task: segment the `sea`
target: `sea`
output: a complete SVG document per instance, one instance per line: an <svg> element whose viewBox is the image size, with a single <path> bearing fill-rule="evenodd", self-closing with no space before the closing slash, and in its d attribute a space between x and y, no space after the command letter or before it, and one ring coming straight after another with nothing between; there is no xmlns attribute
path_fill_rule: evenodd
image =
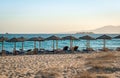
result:
<svg viewBox="0 0 120 78"><path fill-rule="evenodd" d="M8 38L9 39L13 38L14 37L24 37L28 39L34 37L41 37L46 38L53 35L60 37L70 36L71 35L77 38L81 37L85 35L89 35L95 38L99 37L100 36L104 34L0 34L0 36L4 36ZM114 39L114 38L111 40L106 40L106 47L107 47L114 50L118 47L120 47L120 39ZM92 40L90 41L90 45L93 49L97 50L102 48L103 46L103 40L97 39L99 40ZM77 40L73 41L73 46L79 46L79 50L82 50L86 48L86 40ZM44 48L46 50L52 50L53 46L52 47L53 43L53 42L49 40L50 41L45 40L47 41L43 41L41 44L41 48ZM58 43L58 47L59 49L63 49L64 46L68 46L70 45L70 41L68 40L59 40ZM11 51L13 51L14 45L14 43L10 42L4 42L4 50ZM25 41L24 44L24 50L33 49L34 47L34 42L32 41ZM22 44L21 42L17 42L16 45L16 49L19 50L22 48ZM112 37L114 37L118 35L120 34L105 34ZM39 42L37 42L36 45L37 48L39 48ZM2 44L0 41L0 51L2 48Z"/></svg>

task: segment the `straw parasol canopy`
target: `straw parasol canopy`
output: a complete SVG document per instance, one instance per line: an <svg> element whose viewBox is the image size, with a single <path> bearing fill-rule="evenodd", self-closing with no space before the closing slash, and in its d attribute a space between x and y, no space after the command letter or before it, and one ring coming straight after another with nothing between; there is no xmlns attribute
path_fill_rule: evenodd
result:
<svg viewBox="0 0 120 78"><path fill-rule="evenodd" d="M46 40L58 40L62 39L54 35L51 36L45 39Z"/></svg>
<svg viewBox="0 0 120 78"><path fill-rule="evenodd" d="M17 38L13 37L15 38L10 38L12 39L7 40L7 42L13 42L14 43L14 47L13 51L16 51L16 42L23 42Z"/></svg>
<svg viewBox="0 0 120 78"><path fill-rule="evenodd" d="M56 40L56 49L58 49L58 40L61 40L61 38L54 35L53 35L49 37L44 40L53 40L53 52L55 48L54 45L54 40Z"/></svg>
<svg viewBox="0 0 120 78"><path fill-rule="evenodd" d="M28 40L27 39L23 37L19 37L18 39L21 43L22 41L22 52L24 49L24 41Z"/></svg>
<svg viewBox="0 0 120 78"><path fill-rule="evenodd" d="M80 39L89 40L94 40L96 39L88 35L84 36L78 38Z"/></svg>
<svg viewBox="0 0 120 78"><path fill-rule="evenodd" d="M2 42L2 52L4 49L4 41L8 40L7 39L7 37L1 36L0 38L0 42Z"/></svg>
<svg viewBox="0 0 120 78"><path fill-rule="evenodd" d="M36 48L36 41L39 41L41 39L38 37L33 37L27 40L28 41L34 41L34 48Z"/></svg>
<svg viewBox="0 0 120 78"><path fill-rule="evenodd" d="M87 46L86 44L87 48L90 48L90 40L94 40L96 39L88 35L84 35L86 36L79 37L79 39L87 40Z"/></svg>
<svg viewBox="0 0 120 78"><path fill-rule="evenodd" d="M104 35L98 37L95 39L103 39L103 45L104 43L103 48L104 50L106 47L106 40L111 40L113 38L109 36L104 34Z"/></svg>
<svg viewBox="0 0 120 78"><path fill-rule="evenodd" d="M22 42L26 41L27 39L24 37L19 37L18 39Z"/></svg>
<svg viewBox="0 0 120 78"><path fill-rule="evenodd" d="M44 41L44 38L42 37L38 37L40 41Z"/></svg>
<svg viewBox="0 0 120 78"><path fill-rule="evenodd" d="M113 38L120 39L120 35L119 35Z"/></svg>
<svg viewBox="0 0 120 78"><path fill-rule="evenodd" d="M67 37L62 37L62 40L70 40L70 48L72 48L73 44L73 40L78 40L78 38L71 36L65 36Z"/></svg>
<svg viewBox="0 0 120 78"><path fill-rule="evenodd" d="M73 36L65 36L67 37L62 37L62 40L77 40L79 39Z"/></svg>
<svg viewBox="0 0 120 78"><path fill-rule="evenodd" d="M104 35L98 37L95 39L108 39L109 40L113 38L109 36L104 34Z"/></svg>

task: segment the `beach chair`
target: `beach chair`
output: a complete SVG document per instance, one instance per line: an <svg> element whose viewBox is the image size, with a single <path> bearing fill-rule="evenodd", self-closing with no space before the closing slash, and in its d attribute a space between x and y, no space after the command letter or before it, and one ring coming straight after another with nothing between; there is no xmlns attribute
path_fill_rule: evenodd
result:
<svg viewBox="0 0 120 78"><path fill-rule="evenodd" d="M28 49L27 52L32 51L32 49Z"/></svg>
<svg viewBox="0 0 120 78"><path fill-rule="evenodd" d="M103 49L99 49L99 51L105 51L103 52L114 51L112 49L106 48L101 48Z"/></svg>
<svg viewBox="0 0 120 78"><path fill-rule="evenodd" d="M54 51L56 50L47 50L46 49L45 54L54 54Z"/></svg>
<svg viewBox="0 0 120 78"><path fill-rule="evenodd" d="M1 55L5 56L3 55L9 55L14 53L4 50L2 50L1 53Z"/></svg>
<svg viewBox="0 0 120 78"><path fill-rule="evenodd" d="M21 49L19 51L20 56L21 54L25 54L25 51Z"/></svg>
<svg viewBox="0 0 120 78"><path fill-rule="evenodd" d="M2 56L6 56L6 51L4 50L2 50L1 54Z"/></svg>
<svg viewBox="0 0 120 78"><path fill-rule="evenodd" d="M33 49L33 54L38 54L38 48L34 48L36 49Z"/></svg>
<svg viewBox="0 0 120 78"><path fill-rule="evenodd" d="M69 50L67 49L70 47L66 46L64 48L63 46L63 51Z"/></svg>
<svg viewBox="0 0 120 78"><path fill-rule="evenodd" d="M78 51L79 46L78 48L78 46L74 46L74 51Z"/></svg>
<svg viewBox="0 0 120 78"><path fill-rule="evenodd" d="M11 51L4 50L7 56L8 55L13 55L13 52L9 52Z"/></svg>
<svg viewBox="0 0 120 78"><path fill-rule="evenodd" d="M41 54L43 54L46 50L42 48L40 49L39 49L38 53Z"/></svg>
<svg viewBox="0 0 120 78"><path fill-rule="evenodd" d="M32 49L28 49L25 54L28 55L32 55L33 51L32 53Z"/></svg>
<svg viewBox="0 0 120 78"><path fill-rule="evenodd" d="M118 47L117 46L116 51L120 51L120 47Z"/></svg>
<svg viewBox="0 0 120 78"><path fill-rule="evenodd" d="M94 49L92 48L87 48L82 50L84 51L82 52L89 53L90 53L94 51Z"/></svg>
<svg viewBox="0 0 120 78"><path fill-rule="evenodd" d="M65 52L61 49L57 49L53 51L55 52L53 53L58 54L64 54Z"/></svg>
<svg viewBox="0 0 120 78"><path fill-rule="evenodd" d="M15 50L13 51L13 55L18 55L19 53L19 51Z"/></svg>
<svg viewBox="0 0 120 78"><path fill-rule="evenodd" d="M70 47L66 46L64 48L63 46L63 51L66 52L68 52L68 48Z"/></svg>
<svg viewBox="0 0 120 78"><path fill-rule="evenodd" d="M68 50L70 53L74 53L78 51L78 46L75 46L73 47Z"/></svg>
<svg viewBox="0 0 120 78"><path fill-rule="evenodd" d="M106 52L110 50L107 48L103 48L103 51L107 51Z"/></svg>

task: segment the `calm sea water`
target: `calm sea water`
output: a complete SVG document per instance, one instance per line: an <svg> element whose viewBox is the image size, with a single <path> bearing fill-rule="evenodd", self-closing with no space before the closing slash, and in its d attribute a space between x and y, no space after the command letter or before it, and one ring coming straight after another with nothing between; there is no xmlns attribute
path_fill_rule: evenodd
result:
<svg viewBox="0 0 120 78"><path fill-rule="evenodd" d="M49 37L50 36L55 35L61 37L68 36L72 34L3 34L5 35L3 36L10 38L8 39L15 37L20 37L22 36L26 38L36 37L40 37L38 36L45 38ZM111 39L113 40L108 40L106 41L106 45L108 48L115 49L116 47L120 47L120 39ZM95 49L95 50L99 49L103 47L103 40L92 40L91 43L91 47ZM86 46L86 41L84 40L80 40L78 41L74 41L73 44L75 46L79 46L80 51L81 50L85 48ZM52 41L45 41L43 42L42 43L42 48L43 48L47 50L52 50ZM65 40L63 41L58 41L58 48L62 49L64 46L68 46L70 45L70 41L69 40ZM34 45L34 42L30 41L25 41L24 44L24 49L26 50L30 49L33 49ZM5 42L4 45L4 49L8 51L12 51L13 50L14 44L9 42ZM76 37L78 38L87 34L73 34L71 35ZM21 42L17 42L17 50L21 49L22 42L21 44ZM104 34L91 34L89 35L95 38ZM112 37L114 37L118 35L119 34L106 34ZM37 46L39 49L39 44L37 41ZM0 44L0 50L1 48L1 42ZM1 34L0 34L1 37L3 35Z"/></svg>

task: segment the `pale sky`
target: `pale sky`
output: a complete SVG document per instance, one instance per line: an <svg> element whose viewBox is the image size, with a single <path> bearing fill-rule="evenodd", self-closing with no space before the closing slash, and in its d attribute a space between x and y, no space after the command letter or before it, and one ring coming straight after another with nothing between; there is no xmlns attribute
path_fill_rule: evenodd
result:
<svg viewBox="0 0 120 78"><path fill-rule="evenodd" d="M65 32L78 31L95 29L103 26L110 25L116 25L114 26L120 25L120 0L0 0L0 33L10 32L11 33L58 33Z"/></svg>

